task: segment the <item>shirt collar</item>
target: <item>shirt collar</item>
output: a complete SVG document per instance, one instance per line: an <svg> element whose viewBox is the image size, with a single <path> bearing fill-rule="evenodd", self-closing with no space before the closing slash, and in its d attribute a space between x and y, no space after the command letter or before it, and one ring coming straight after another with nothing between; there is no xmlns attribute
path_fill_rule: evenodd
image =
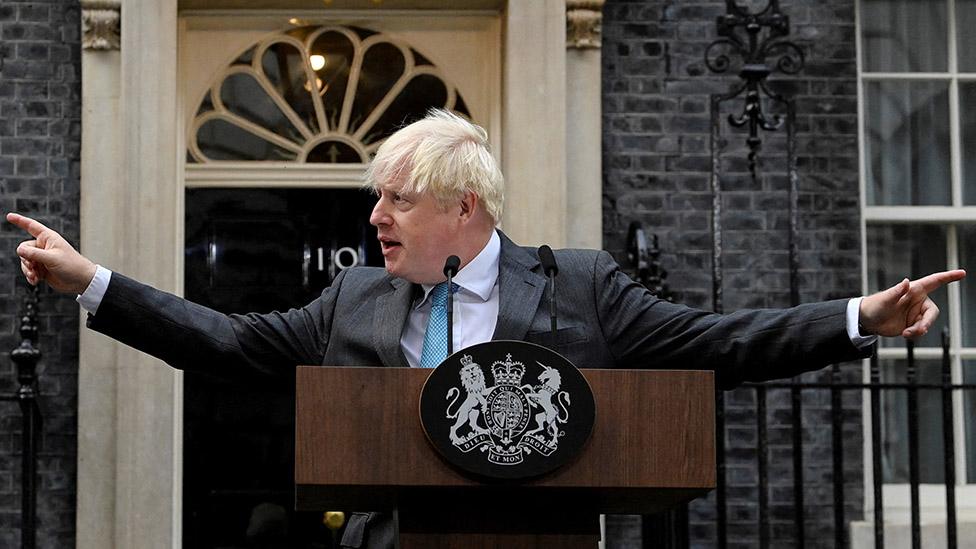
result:
<svg viewBox="0 0 976 549"><path fill-rule="evenodd" d="M453 278L453 282L463 290L476 295L483 301L488 301L498 278L501 243L497 231L492 230L490 239L478 255L460 270L457 275ZM423 284L422 288L424 293L421 299L416 303L416 307L421 306L427 299L434 285Z"/></svg>

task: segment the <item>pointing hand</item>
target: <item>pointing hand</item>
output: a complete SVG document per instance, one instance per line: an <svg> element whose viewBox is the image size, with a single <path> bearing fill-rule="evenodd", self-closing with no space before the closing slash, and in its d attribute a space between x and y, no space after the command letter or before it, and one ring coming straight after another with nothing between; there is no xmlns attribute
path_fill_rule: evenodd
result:
<svg viewBox="0 0 976 549"><path fill-rule="evenodd" d="M892 287L864 298L860 305L860 322L863 332L884 336L900 336L913 339L926 334L939 314L939 309L927 295L951 282L959 281L967 275L963 269L936 273L911 281L907 278Z"/></svg>
<svg viewBox="0 0 976 549"><path fill-rule="evenodd" d="M34 239L21 242L16 251L21 261L21 268L29 284L36 285L40 281L44 281L57 291L78 294L83 293L90 283L96 271L95 264L76 251L60 234L35 220L15 213L8 213L6 217L7 221L21 228L31 235Z"/></svg>

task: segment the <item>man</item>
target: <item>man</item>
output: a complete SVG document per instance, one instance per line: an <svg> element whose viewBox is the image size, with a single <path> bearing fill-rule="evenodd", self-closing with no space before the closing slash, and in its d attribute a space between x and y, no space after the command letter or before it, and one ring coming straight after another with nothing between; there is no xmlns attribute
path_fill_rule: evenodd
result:
<svg viewBox="0 0 976 549"><path fill-rule="evenodd" d="M60 235L29 218L9 213L7 219L35 237L17 247L23 271L31 285L43 280L59 291L76 293L89 314L88 326L166 361L176 368L207 368L209 373L232 377L244 368L275 374L302 364L381 366L436 366L447 354L442 335L429 328L443 311L448 290L442 268L448 255L458 255L462 266L455 279L454 347L458 349L492 339L518 339L550 344L548 307L543 298L546 283L535 250L519 247L494 228L501 216L503 178L489 150L486 131L450 113L437 111L387 138L367 170L366 182L379 196L369 222L377 227L386 269L356 268L343 271L318 299L300 309L266 314L224 315L108 271L77 253ZM905 280L888 290L863 298L805 305L785 310L742 311L722 316L661 301L624 275L606 252L583 250L556 251L562 281L559 298L573 307L564 307L554 348L580 367L715 368L719 384L727 388L744 381L787 377L833 363L865 356L875 335L916 337L926 333L939 313L927 294L966 275L960 270L934 274L915 281ZM345 546L389 547L392 543L392 523L382 514L362 514L352 518L343 541Z"/></svg>

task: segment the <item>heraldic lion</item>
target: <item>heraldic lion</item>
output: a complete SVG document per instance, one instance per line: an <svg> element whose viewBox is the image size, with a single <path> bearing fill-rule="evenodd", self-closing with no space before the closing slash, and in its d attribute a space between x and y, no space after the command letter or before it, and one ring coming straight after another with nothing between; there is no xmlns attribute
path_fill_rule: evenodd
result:
<svg viewBox="0 0 976 549"><path fill-rule="evenodd" d="M487 429L480 427L477 422L480 412L478 407L487 408L485 397L486 383L483 371L477 363L468 363L460 371L460 378L463 386L467 392L467 396L456 413L452 414L451 409L460 395L458 387L452 387L448 392L446 397L450 402L447 408L447 419L458 418L451 428L450 439L457 444L461 439L456 432L467 422L474 433L488 433Z"/></svg>

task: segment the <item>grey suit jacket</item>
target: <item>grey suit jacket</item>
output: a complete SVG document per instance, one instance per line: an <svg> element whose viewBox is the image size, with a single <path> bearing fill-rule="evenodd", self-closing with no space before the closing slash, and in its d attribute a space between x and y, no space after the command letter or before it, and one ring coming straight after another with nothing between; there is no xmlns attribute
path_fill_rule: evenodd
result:
<svg viewBox="0 0 976 549"><path fill-rule="evenodd" d="M846 333L846 300L803 305L789 309L749 310L720 315L662 301L625 275L607 252L588 250L559 250L554 253L560 268L558 289L559 327L553 344L545 279L535 249L519 247L502 234L499 280L499 312L493 339L525 340L552 347L579 367L715 369L718 384L726 389L743 382L788 377L832 363L862 358L868 351L855 349ZM224 315L114 273L97 314L87 320L91 328L159 358L177 368L193 370L205 365L208 373L234 379L244 371L273 374L289 373L298 364L407 367L399 340L418 287L379 268L354 268L343 271L320 297L302 308L266 314ZM392 522L377 514L353 515L344 540L351 546L390 547L393 534Z"/></svg>

